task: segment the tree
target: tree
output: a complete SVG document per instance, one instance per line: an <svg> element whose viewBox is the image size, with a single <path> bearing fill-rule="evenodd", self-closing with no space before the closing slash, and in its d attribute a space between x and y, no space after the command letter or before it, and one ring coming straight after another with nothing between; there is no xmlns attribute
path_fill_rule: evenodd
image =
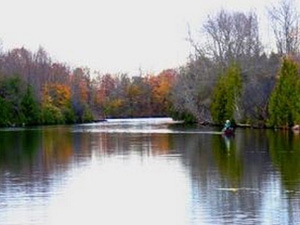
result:
<svg viewBox="0 0 300 225"><path fill-rule="evenodd" d="M76 68L73 72L71 82L71 93L72 97L71 98L72 106L75 111L75 113L78 118L78 122L83 122L87 121L83 118L88 118L84 115L88 112L89 116L92 115L91 104L92 104L91 97L91 82L90 77L89 70L85 68L86 69L80 68Z"/></svg>
<svg viewBox="0 0 300 225"><path fill-rule="evenodd" d="M25 88L26 86L24 82L18 75L16 75L9 77L5 77L1 83L0 90L1 91L0 95L3 99L5 101L6 109L8 110L9 114L9 118L8 123L11 125L17 125L21 124L25 122L25 117L22 110L21 109L21 102L25 92Z"/></svg>
<svg viewBox="0 0 300 225"><path fill-rule="evenodd" d="M11 116L10 111L10 107L3 97L0 96L0 126L9 126L10 124Z"/></svg>
<svg viewBox="0 0 300 225"><path fill-rule="evenodd" d="M149 82L151 86L151 108L155 110L151 112L158 115L167 115L171 105L171 101L170 96L172 86L173 87L176 75L177 75L176 71L174 70L168 69L170 70L165 70L156 76L150 76L149 78Z"/></svg>
<svg viewBox="0 0 300 225"><path fill-rule="evenodd" d="M57 83L50 83L43 86L43 102L52 104L58 108L69 107L70 103L71 93L70 87L66 85L64 85Z"/></svg>
<svg viewBox="0 0 300 225"><path fill-rule="evenodd" d="M293 55L299 53L299 46L300 42L299 31L299 14L297 11L296 3L292 0L281 0L278 6L271 6L268 10L269 17L271 21L273 31L275 36L277 49L279 54L282 55L286 54L289 55Z"/></svg>
<svg viewBox="0 0 300 225"><path fill-rule="evenodd" d="M212 99L211 110L212 117L214 122L218 124L222 124L227 119L234 121L236 117L236 113L238 113L239 107L238 101L240 96L242 87L241 76L240 68L235 65L231 65L227 70L226 74L221 76L220 77L218 82L213 93Z"/></svg>
<svg viewBox="0 0 300 225"><path fill-rule="evenodd" d="M52 83L44 85L43 89L42 114L42 122L46 124L67 123L71 123L75 122L75 115L71 106L71 91L69 86L57 83Z"/></svg>
<svg viewBox="0 0 300 225"><path fill-rule="evenodd" d="M61 110L57 107L51 104L44 104L42 105L41 114L41 120L42 124L60 124L65 122L64 117Z"/></svg>
<svg viewBox="0 0 300 225"><path fill-rule="evenodd" d="M171 93L172 105L172 110L177 119L182 119L186 121L193 122L206 123L211 121L210 111L209 109L210 107L211 95L213 87L217 79L217 75L219 70L215 67L213 61L207 58L202 56L195 59L191 58L187 65L179 69L179 73L174 82Z"/></svg>
<svg viewBox="0 0 300 225"><path fill-rule="evenodd" d="M297 64L292 60L288 58L284 58L282 64L279 74L279 77L276 83L276 85L271 95L269 102L269 108L268 106L269 116L268 125L278 127L288 127L300 122L300 106L299 102L300 94L300 83Z"/></svg>
<svg viewBox="0 0 300 225"><path fill-rule="evenodd" d="M211 108L213 92L214 87L218 80L219 74L224 74L229 66L235 63L239 64L240 74L243 78L244 83L253 90L257 85L257 79L255 79L254 74L262 74L257 66L261 57L263 50L259 35L257 15L253 12L246 13L240 12L231 12L223 10L213 16L210 15L202 27L201 41L195 41L189 32L189 41L193 48L195 53L191 57L189 62L181 70L172 92L172 97L174 104L174 110L185 115L191 115L196 118L199 123L212 122ZM240 117L243 117L242 113L247 110L239 108ZM247 97L246 93L242 96ZM254 103L258 102L255 99Z"/></svg>
<svg viewBox="0 0 300 225"><path fill-rule="evenodd" d="M38 103L36 99L35 98L32 86L28 85L25 93L22 99L21 104L21 110L24 115L25 119L25 124L32 125L38 124L39 122L39 117L40 115Z"/></svg>
<svg viewBox="0 0 300 225"><path fill-rule="evenodd" d="M210 58L222 69L226 69L231 63L238 62L241 66L242 70L246 69L249 70L249 67L254 65L248 65L251 61L248 59L255 59L255 57L259 56L262 50L262 46L260 42L258 27L258 21L257 16L253 11L247 14L240 12L230 12L222 10L214 16L209 16L207 21L203 24L203 36L207 38L199 45L190 37L190 42L195 48L196 55Z"/></svg>
<svg viewBox="0 0 300 225"><path fill-rule="evenodd" d="M269 55L263 54L258 58L258 62L256 64L255 70L253 70L245 76L243 73L243 87L241 99L241 108L243 117L242 119L244 123L252 124L258 126L264 126L268 118L268 103L271 93L274 88L275 84L276 76L280 67L280 58L278 54L272 53Z"/></svg>

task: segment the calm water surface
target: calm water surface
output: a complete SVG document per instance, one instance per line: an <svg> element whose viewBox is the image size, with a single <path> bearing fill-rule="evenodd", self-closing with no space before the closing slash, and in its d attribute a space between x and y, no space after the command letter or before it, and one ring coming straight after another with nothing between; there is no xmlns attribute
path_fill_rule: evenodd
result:
<svg viewBox="0 0 300 225"><path fill-rule="evenodd" d="M126 120L112 120L102 123L71 126L54 126L26 129L0 129L0 225L7 225L46 224L44 225L86 224L175 225L220 224L300 224L300 136L290 133L256 130L237 130L234 138L225 138L210 128L193 128L173 123L170 119L130 119Z"/></svg>

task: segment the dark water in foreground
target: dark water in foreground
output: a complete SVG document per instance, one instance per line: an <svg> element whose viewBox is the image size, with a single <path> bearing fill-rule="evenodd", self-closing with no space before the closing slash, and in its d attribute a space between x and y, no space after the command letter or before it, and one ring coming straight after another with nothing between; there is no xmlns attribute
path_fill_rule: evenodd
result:
<svg viewBox="0 0 300 225"><path fill-rule="evenodd" d="M168 119L157 119L153 120L112 120L106 123L72 126L57 126L32 129L0 129L0 225L43 224L47 225L68 224L102 224L106 225L117 224L144 225L244 224L300 224L300 135L260 130L237 130L235 137L227 139L207 128L185 128L180 125L170 125Z"/></svg>

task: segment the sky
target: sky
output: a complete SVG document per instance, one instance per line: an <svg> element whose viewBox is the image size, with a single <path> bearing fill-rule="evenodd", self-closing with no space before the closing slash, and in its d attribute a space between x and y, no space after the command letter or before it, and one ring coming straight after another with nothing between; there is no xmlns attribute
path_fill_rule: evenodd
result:
<svg viewBox="0 0 300 225"><path fill-rule="evenodd" d="M134 75L140 72L147 73L156 73L169 68L176 68L185 64L191 51L191 47L186 40L189 25L194 36L200 35L201 27L208 14L212 14L222 9L247 11L251 10L257 13L264 27L266 27L266 7L276 0L254 0L250 1L230 0L99 0L0 0L0 36L3 50L22 47L35 51L41 46L47 51L54 60L67 63L71 66L85 66L103 73L126 73Z"/></svg>

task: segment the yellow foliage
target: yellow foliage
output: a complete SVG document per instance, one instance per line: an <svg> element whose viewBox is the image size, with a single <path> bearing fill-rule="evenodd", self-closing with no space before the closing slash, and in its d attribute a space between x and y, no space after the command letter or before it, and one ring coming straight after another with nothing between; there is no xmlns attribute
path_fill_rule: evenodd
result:
<svg viewBox="0 0 300 225"><path fill-rule="evenodd" d="M127 93L130 98L133 98L141 94L141 90L140 89L137 85L133 84L134 85L130 85L127 89Z"/></svg>
<svg viewBox="0 0 300 225"><path fill-rule="evenodd" d="M114 99L116 100L112 100L110 105L112 105L110 106L114 109L117 109L123 106L124 103L122 99Z"/></svg>
<svg viewBox="0 0 300 225"><path fill-rule="evenodd" d="M55 83L51 83L49 84L45 84L43 88L43 104L50 104L55 106L59 108L61 108L68 105L70 102L71 96L71 92L70 87L67 86L62 84Z"/></svg>
<svg viewBox="0 0 300 225"><path fill-rule="evenodd" d="M174 81L174 75L168 71L162 73L157 76L151 76L149 80L149 82L152 87L152 95L154 100L161 103L166 99L169 94Z"/></svg>

